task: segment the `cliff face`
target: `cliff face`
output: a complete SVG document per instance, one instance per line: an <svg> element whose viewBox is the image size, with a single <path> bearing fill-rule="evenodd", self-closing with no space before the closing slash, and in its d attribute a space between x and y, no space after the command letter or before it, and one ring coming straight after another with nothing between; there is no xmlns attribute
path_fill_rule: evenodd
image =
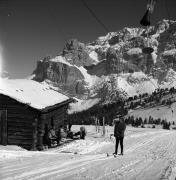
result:
<svg viewBox="0 0 176 180"><path fill-rule="evenodd" d="M79 41L75 39L72 39L68 41L65 46L63 50L62 54L65 58L70 64L78 66L78 67L83 66L91 66L89 65L93 64L94 60L90 58L89 53L88 55L88 50L85 44L84 43L80 43Z"/></svg>
<svg viewBox="0 0 176 180"><path fill-rule="evenodd" d="M42 82L46 80L51 83L52 83L52 85L61 89L72 95L80 94L84 94L84 85L85 87L84 77L77 67L71 65L71 64L64 62L65 59L63 57L59 56L54 59L46 58L42 59L44 60L38 61L37 67L33 73L36 75L32 78L37 81Z"/></svg>
<svg viewBox="0 0 176 180"><path fill-rule="evenodd" d="M36 68L33 73L33 79L40 82L46 81L73 96L83 98L91 94L91 86L95 84L94 80L100 79L105 76L107 77L113 74L131 74L137 72L141 72L155 79L160 83L165 80L169 70L172 69L176 72L176 21L161 20L156 26L149 29L149 36L147 39L147 33L145 29L139 28L124 28L119 31L106 34L108 35L97 38L94 42L86 44L82 43L75 39L69 40L64 47L61 55L54 58L47 57L39 61ZM152 47L154 51L151 55L147 55L142 52L142 49L148 46Z"/></svg>

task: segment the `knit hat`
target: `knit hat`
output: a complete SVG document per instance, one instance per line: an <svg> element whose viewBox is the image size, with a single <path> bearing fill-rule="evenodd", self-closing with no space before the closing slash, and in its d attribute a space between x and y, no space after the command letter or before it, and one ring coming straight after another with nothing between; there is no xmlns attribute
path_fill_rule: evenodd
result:
<svg viewBox="0 0 176 180"><path fill-rule="evenodd" d="M119 122L121 120L117 117L112 121L115 123Z"/></svg>

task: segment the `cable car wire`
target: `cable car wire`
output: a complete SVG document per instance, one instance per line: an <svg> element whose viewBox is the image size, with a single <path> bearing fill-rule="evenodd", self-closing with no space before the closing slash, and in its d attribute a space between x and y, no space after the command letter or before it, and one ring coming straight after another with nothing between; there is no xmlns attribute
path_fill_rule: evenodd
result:
<svg viewBox="0 0 176 180"><path fill-rule="evenodd" d="M82 3L87 9L93 17L102 27L107 33L110 32L106 25L99 19L95 13L88 5L84 0L81 0Z"/></svg>

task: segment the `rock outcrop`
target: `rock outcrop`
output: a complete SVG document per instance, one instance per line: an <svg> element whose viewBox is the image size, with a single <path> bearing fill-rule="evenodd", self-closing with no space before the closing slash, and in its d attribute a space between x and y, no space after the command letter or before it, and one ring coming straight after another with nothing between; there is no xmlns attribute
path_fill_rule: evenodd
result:
<svg viewBox="0 0 176 180"><path fill-rule="evenodd" d="M76 39L72 39L68 41L65 46L63 50L63 55L65 58L70 64L75 65L79 67L80 66L88 66L93 65L91 64L95 61L89 57L88 51L85 45L86 44L81 43L77 40Z"/></svg>
<svg viewBox="0 0 176 180"><path fill-rule="evenodd" d="M32 78L35 80L41 82L48 80L53 86L57 87L70 94L73 96L78 95L84 95L85 91L84 87L86 84L84 81L84 77L83 75L77 67L70 64L66 62L66 61L63 57L59 56L54 59L48 58L50 57L45 58L42 60L38 61L37 68L33 71L35 72L32 73L36 75Z"/></svg>

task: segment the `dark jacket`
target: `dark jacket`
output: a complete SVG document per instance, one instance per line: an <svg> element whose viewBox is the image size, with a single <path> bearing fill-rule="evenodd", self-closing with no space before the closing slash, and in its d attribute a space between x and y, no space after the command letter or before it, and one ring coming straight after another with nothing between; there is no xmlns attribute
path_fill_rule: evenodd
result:
<svg viewBox="0 0 176 180"><path fill-rule="evenodd" d="M115 137L124 137L124 133L126 128L126 124L125 124L124 120L119 120L121 121L115 121L114 134Z"/></svg>

